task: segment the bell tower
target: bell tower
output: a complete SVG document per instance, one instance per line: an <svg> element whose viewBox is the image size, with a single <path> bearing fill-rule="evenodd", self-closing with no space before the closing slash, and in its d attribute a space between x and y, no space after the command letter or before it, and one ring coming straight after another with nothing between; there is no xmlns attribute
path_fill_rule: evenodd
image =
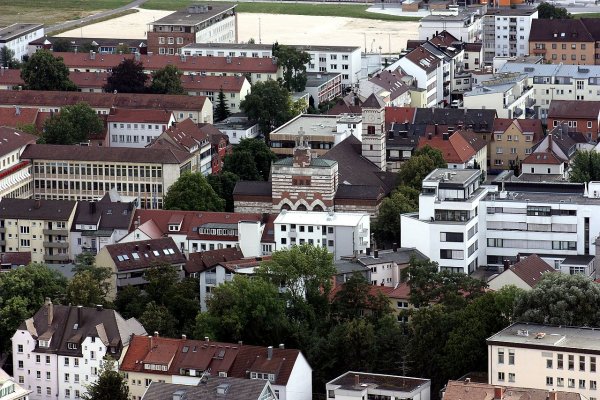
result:
<svg viewBox="0 0 600 400"><path fill-rule="evenodd" d="M386 145L385 122L385 106L381 100L377 98L376 94L372 94L362 103L362 125L363 129L362 136L362 155L379 167L382 171L386 171Z"/></svg>

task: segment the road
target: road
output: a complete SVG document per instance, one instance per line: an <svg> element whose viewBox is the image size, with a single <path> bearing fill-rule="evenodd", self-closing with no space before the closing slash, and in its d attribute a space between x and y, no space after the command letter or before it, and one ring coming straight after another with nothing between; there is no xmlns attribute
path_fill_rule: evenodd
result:
<svg viewBox="0 0 600 400"><path fill-rule="evenodd" d="M62 31L74 28L81 24L88 24L101 19L126 11L135 7L138 7L146 2L148 0L136 0L116 9L103 11L93 15L89 16L76 20L69 21L59 24L51 26L46 28L46 34L58 31Z"/></svg>

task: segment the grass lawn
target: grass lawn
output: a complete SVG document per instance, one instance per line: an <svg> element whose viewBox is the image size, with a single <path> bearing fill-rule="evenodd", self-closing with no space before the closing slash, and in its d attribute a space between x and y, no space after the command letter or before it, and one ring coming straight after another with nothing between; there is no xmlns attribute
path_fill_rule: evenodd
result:
<svg viewBox="0 0 600 400"><path fill-rule="evenodd" d="M256 2L240 2L236 8L238 12L245 13L258 13L281 14L323 16L334 16L356 18L370 19L392 21L417 21L421 18L409 17L405 17L367 12L367 6L358 4L333 4L329 3L321 4L316 4L285 2L276 3ZM189 0L148 0L142 7L147 9L168 10L175 10L183 8L192 2ZM210 1L208 3L225 4L221 2L215 2Z"/></svg>
<svg viewBox="0 0 600 400"><path fill-rule="evenodd" d="M0 0L0 26L4 26L17 22L26 22L43 23L49 25L57 23L80 18L100 11L117 8L131 2L128 0Z"/></svg>

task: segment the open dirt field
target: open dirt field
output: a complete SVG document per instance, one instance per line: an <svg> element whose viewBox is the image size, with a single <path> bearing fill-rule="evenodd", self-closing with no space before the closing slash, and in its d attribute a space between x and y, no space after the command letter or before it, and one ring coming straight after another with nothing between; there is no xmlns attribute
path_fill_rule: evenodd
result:
<svg viewBox="0 0 600 400"><path fill-rule="evenodd" d="M406 39L418 39L418 22L405 21L397 22L359 19L340 17L327 17L238 13L239 41L246 41L252 38L257 42L259 41L259 17L260 21L261 40L264 44L276 41L283 44L338 45L351 45L365 47L368 52L379 52L380 48L383 53L392 52L397 52L406 47ZM171 13L166 11L140 9L138 13L132 14L65 32L59 36L98 37L140 39L145 38L146 24Z"/></svg>

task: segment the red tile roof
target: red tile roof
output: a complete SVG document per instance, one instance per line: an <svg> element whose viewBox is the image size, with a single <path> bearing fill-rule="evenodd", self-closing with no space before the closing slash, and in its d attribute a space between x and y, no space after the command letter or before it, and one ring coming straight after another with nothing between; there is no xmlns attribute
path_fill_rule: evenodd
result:
<svg viewBox="0 0 600 400"><path fill-rule="evenodd" d="M496 386L484 383L480 383L461 381L448 381L444 396L444 400L490 400L498 398L502 400L546 400L552 397L552 393L556 395L556 400L580 400L581 396L577 393L540 389L521 388L517 387ZM496 389L502 393L498 397L496 393Z"/></svg>
<svg viewBox="0 0 600 400"><path fill-rule="evenodd" d="M407 122L412 124L414 119L415 111L416 113L416 108L412 107L385 107L385 118L386 126L395 122L399 123L403 123Z"/></svg>
<svg viewBox="0 0 600 400"><path fill-rule="evenodd" d="M438 58L423 47L419 47L405 55L405 58L409 60L418 67L422 69L427 72L434 71L438 66L440 62Z"/></svg>
<svg viewBox="0 0 600 400"><path fill-rule="evenodd" d="M24 81L22 79L20 75L20 69L0 69L0 85L11 85L13 86L24 85Z"/></svg>
<svg viewBox="0 0 600 400"><path fill-rule="evenodd" d="M573 120L578 118L589 119L593 121L597 121L600 114L600 101L587 101L565 100L552 100L548 110L548 119L558 119Z"/></svg>
<svg viewBox="0 0 600 400"><path fill-rule="evenodd" d="M278 69L277 63L271 58L237 57L180 56L181 55L142 55L138 61L141 61L146 71L155 71L169 65L176 65L181 71L188 72L213 72L246 73L277 73ZM66 53L54 52L55 57L62 57L65 64L69 69L96 69L111 70L125 59L132 59L136 56L132 54L96 54L92 60L89 53Z"/></svg>
<svg viewBox="0 0 600 400"><path fill-rule="evenodd" d="M108 122L119 122L142 123L147 123L168 124L173 113L165 110L150 110L138 109L134 110L130 109L113 109L107 119Z"/></svg>
<svg viewBox="0 0 600 400"><path fill-rule="evenodd" d="M122 271L147 268L156 263L164 263L174 265L185 264L186 259L170 236L165 238L153 239L140 241L120 243L104 246L115 264L118 271Z"/></svg>
<svg viewBox="0 0 600 400"><path fill-rule="evenodd" d="M183 147L187 151L196 146L201 146L209 141L208 134L198 127L196 123L190 119L185 120L172 125L169 129L164 132L161 136L167 136L178 145Z"/></svg>
<svg viewBox="0 0 600 400"><path fill-rule="evenodd" d="M428 145L433 148L437 149L441 151L445 161L448 163L463 164L467 162L476 154L476 150L468 143L462 135L454 133L445 141L442 134L434 135L420 138L419 141L418 148L422 148Z"/></svg>
<svg viewBox="0 0 600 400"><path fill-rule="evenodd" d="M194 76L190 75L185 75L181 77L182 87L187 91L212 91L217 92L222 89L225 92L239 92L242 88L246 80L244 76L239 77L237 76L202 76L198 75Z"/></svg>
<svg viewBox="0 0 600 400"><path fill-rule="evenodd" d="M230 248L226 248L200 252L189 254L189 260L186 262L185 269L187 273L199 273L211 268L223 262L240 260L244 258L243 252L236 247L232 247Z"/></svg>
<svg viewBox="0 0 600 400"><path fill-rule="evenodd" d="M552 152L545 151L543 152L536 152L529 155L522 161L522 164L542 164L559 165L565 162L562 160Z"/></svg>
<svg viewBox="0 0 600 400"><path fill-rule="evenodd" d="M553 268L536 254L532 254L513 265L510 268L515 274L531 287L535 287L539 282L543 274L549 272L556 272L554 268Z"/></svg>
<svg viewBox="0 0 600 400"><path fill-rule="evenodd" d="M36 143L37 137L35 136L10 127L0 126L0 156L2 156L21 148L27 146L25 145Z"/></svg>
<svg viewBox="0 0 600 400"><path fill-rule="evenodd" d="M18 108L18 110L14 107L0 107L0 126L6 126L15 128L22 125L32 124L36 124L36 119L38 115L38 110L34 108Z"/></svg>

